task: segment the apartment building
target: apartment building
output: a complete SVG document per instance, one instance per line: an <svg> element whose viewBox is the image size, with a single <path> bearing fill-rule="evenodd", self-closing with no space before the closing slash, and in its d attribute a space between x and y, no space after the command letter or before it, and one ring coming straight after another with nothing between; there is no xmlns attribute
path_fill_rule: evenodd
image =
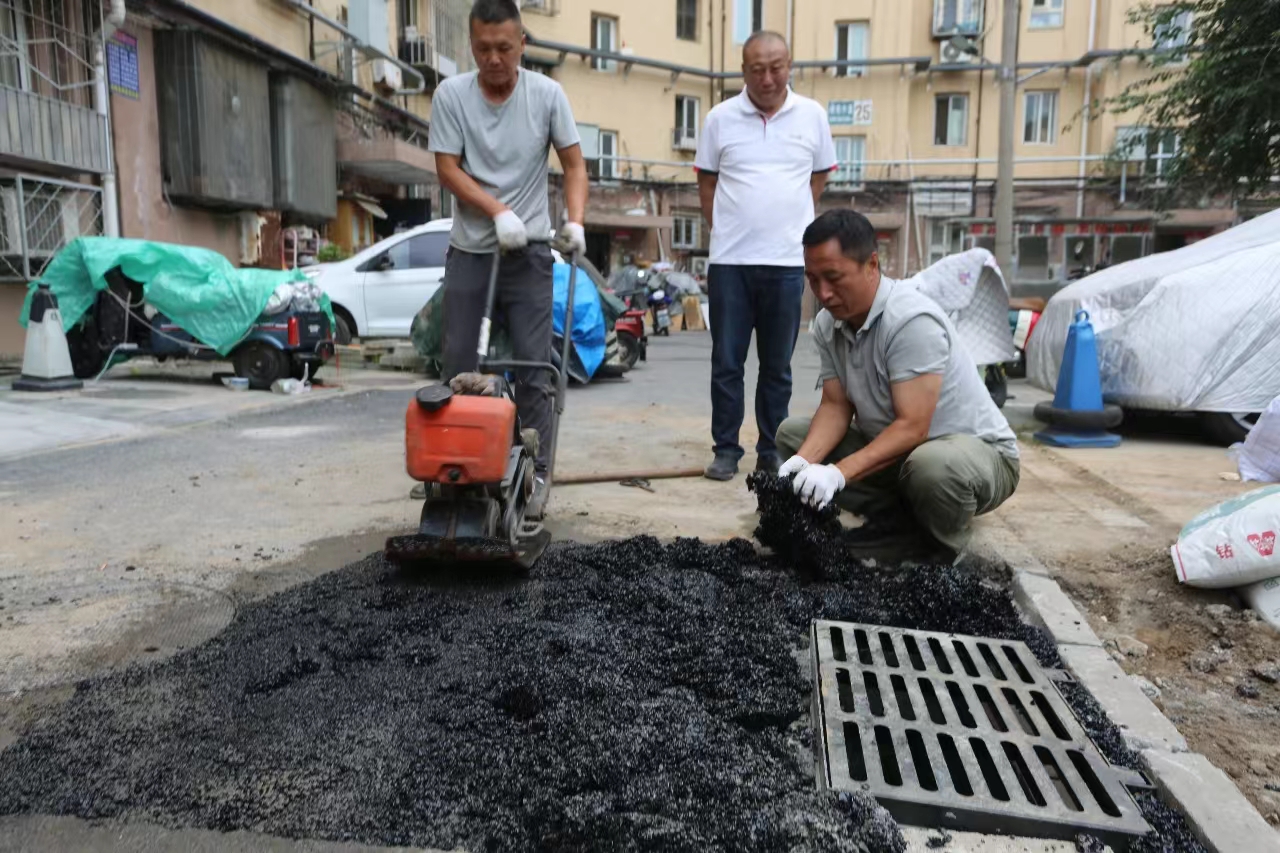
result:
<svg viewBox="0 0 1280 853"><path fill-rule="evenodd" d="M26 288L61 247L79 235L106 234L206 246L243 265L284 268L309 261L325 241L352 252L396 230L452 213L451 199L438 185L427 145L431 94L443 79L473 68L468 33L469 0L0 0L0 355L21 352L22 330L15 321ZM709 239L698 208L693 159L706 112L741 89L740 46L752 32L766 28L786 35L794 51L793 88L825 105L841 162L821 206L853 206L872 218L889 271L909 275L950 252L993 243L999 88L994 77L1002 36L999 0L523 0L527 68L559 80L573 104L593 180L587 219L589 255L605 272L631 260L666 261L701 271ZM1085 267L1179 247L1269 208L1267 199L1236 205L1211 199L1158 215L1150 203L1177 134L1109 114L1095 120L1081 112L1088 100L1110 97L1150 71L1150 42L1126 17L1138 0L1022 0L1019 46L1015 268L1010 276L1022 291L1049 292ZM561 206L556 157L550 156L553 208Z"/></svg>
<svg viewBox="0 0 1280 853"><path fill-rule="evenodd" d="M606 268L633 257L702 266L708 238L698 209L691 163L702 121L713 104L740 91L740 46L755 29L773 29L789 38L795 62L793 88L825 105L842 164L821 204L825 207L850 205L867 213L879 231L883 257L894 274L909 275L950 252L994 244L994 181L997 169L999 90L996 79L1002 39L1001 1L995 0L525 0L530 64L562 82L582 123L595 178L587 224L593 261ZM1157 215L1150 201L1178 136L1111 114L1094 119L1083 110L1089 100L1106 99L1151 71L1150 50L1173 47L1172 39L1154 45L1127 16L1138 0L1022 0L1016 144L1016 267L1011 276L1023 291L1049 292L1086 267L1175 248L1227 227L1249 212L1211 201Z"/></svg>
<svg viewBox="0 0 1280 853"><path fill-rule="evenodd" d="M430 93L441 77L468 68L471 56L465 38L466 3L438 0L437 20L451 25L451 42L425 54L404 37L414 17L383 0L0 0L0 331L0 354L21 353L24 333L16 321L26 288L59 249L77 236L102 234L196 245L214 249L241 265L282 268L313 259L323 239L352 251L439 213L433 158L426 150Z"/></svg>

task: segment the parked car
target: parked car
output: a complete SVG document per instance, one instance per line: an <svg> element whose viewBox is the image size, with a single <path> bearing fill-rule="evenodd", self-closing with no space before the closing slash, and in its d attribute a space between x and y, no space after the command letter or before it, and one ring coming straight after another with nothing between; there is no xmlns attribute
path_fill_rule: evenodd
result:
<svg viewBox="0 0 1280 853"><path fill-rule="evenodd" d="M1087 318L1094 327L1103 399L1126 410L1195 414L1209 440L1226 446L1244 440L1270 402L1280 395L1280 304L1275 295L1280 284L1280 211L1273 211L1183 248L1122 263L1070 284L1050 298L1034 330L1027 353L1027 376L1035 386L1054 392L1070 327L1077 318Z"/></svg>
<svg viewBox="0 0 1280 853"><path fill-rule="evenodd" d="M161 362L171 359L218 361L225 357L203 345L179 324L159 311L146 318L136 306L144 305L142 284L126 277L117 267L106 274L108 289L99 293L87 314L66 333L74 376L83 379L95 378L109 362L149 356ZM250 388L266 390L279 378L312 379L334 352L328 316L315 305L301 306L293 300L277 310L267 309L252 325L228 356L237 376L248 379Z"/></svg>
<svg viewBox="0 0 1280 853"><path fill-rule="evenodd" d="M342 344L350 343L352 337L386 337L409 338L412 320L441 285L452 220L447 218L432 221L389 237L345 260L306 267L302 271L329 295L336 321L335 339Z"/></svg>

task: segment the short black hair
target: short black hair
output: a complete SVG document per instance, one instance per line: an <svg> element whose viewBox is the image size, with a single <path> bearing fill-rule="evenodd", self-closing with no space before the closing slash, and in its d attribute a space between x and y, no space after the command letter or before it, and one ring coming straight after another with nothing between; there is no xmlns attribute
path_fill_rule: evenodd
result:
<svg viewBox="0 0 1280 853"><path fill-rule="evenodd" d="M823 245L833 239L838 241L843 255L861 264L865 264L878 249L875 229L864 215L850 209L843 208L829 210L823 213L807 226L802 237L802 245L807 248Z"/></svg>
<svg viewBox="0 0 1280 853"><path fill-rule="evenodd" d="M521 19L517 0L475 0L471 8L469 19L469 24L473 24L478 21L486 24L499 24L510 20L514 20L519 23Z"/></svg>
<svg viewBox="0 0 1280 853"><path fill-rule="evenodd" d="M767 30L758 30L751 34L744 43L742 49L743 60L745 61L748 48L758 42L767 41L776 41L782 44L789 52L790 48L785 37L775 31Z"/></svg>

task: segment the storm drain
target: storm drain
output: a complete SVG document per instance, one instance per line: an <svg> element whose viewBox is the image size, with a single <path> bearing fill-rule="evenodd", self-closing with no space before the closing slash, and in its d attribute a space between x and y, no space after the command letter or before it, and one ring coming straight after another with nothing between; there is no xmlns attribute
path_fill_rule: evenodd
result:
<svg viewBox="0 0 1280 853"><path fill-rule="evenodd" d="M1123 851L1133 839L1150 831L1127 787L1149 787L1141 775L1109 764L1099 753L1027 646L1021 642L816 620L811 645L816 685L813 709L821 785L836 790L867 790L902 824L1070 840L1085 832Z"/></svg>

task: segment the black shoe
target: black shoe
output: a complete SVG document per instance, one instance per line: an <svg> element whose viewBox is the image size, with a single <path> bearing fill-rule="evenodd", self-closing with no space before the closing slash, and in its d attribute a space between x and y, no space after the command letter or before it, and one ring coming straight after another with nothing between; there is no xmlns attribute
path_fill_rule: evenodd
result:
<svg viewBox="0 0 1280 853"><path fill-rule="evenodd" d="M758 455L755 470L765 472L776 476L780 470L781 462L777 453L763 453Z"/></svg>
<svg viewBox="0 0 1280 853"><path fill-rule="evenodd" d="M729 481L738 473L738 462L736 458L727 454L716 454L715 458L705 471L704 476L709 479L720 481Z"/></svg>

